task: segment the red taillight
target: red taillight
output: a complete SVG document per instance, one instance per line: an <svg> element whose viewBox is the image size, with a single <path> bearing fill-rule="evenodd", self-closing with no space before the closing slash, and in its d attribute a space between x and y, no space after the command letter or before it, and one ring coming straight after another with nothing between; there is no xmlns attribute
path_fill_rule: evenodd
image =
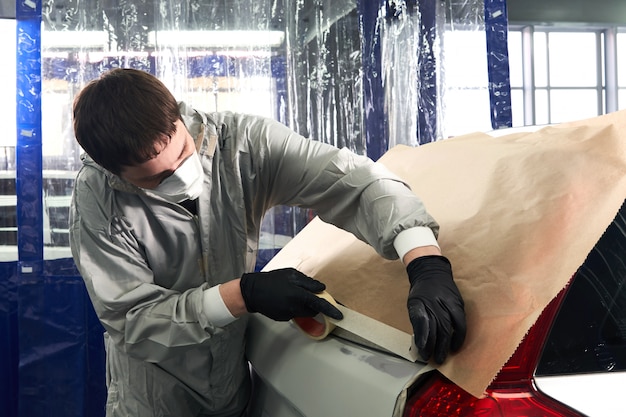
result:
<svg viewBox="0 0 626 417"><path fill-rule="evenodd" d="M405 406L404 417L467 417L471 416L492 417L579 417L584 416L538 391L534 384L533 375L542 351L543 345L566 292L564 289L548 305L510 359L487 389L484 397L479 399L464 391L439 373L435 372L411 397Z"/></svg>
<svg viewBox="0 0 626 417"><path fill-rule="evenodd" d="M485 416L498 415L492 413L492 410L497 407L493 400L488 397L483 399L477 399L457 386L439 373L435 372L429 379L409 400L405 407L404 417L409 417L426 416L431 417L472 416L476 415L481 416Z"/></svg>

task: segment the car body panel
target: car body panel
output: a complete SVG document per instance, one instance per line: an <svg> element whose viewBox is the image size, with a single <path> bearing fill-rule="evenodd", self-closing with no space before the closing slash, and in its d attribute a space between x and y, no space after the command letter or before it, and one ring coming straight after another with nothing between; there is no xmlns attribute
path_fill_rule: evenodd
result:
<svg viewBox="0 0 626 417"><path fill-rule="evenodd" d="M620 417L626 416L626 403L623 399L626 385L626 372L601 372L603 373L591 374L535 377L535 383L538 389L547 395L589 416Z"/></svg>
<svg viewBox="0 0 626 417"><path fill-rule="evenodd" d="M426 364L413 362L330 335L320 342L311 339L289 322L276 322L255 314L250 321L247 352L255 378L255 393L252 404L253 416L274 417L308 417L349 416L369 417L400 416L405 402L406 390L419 375L433 369Z"/></svg>

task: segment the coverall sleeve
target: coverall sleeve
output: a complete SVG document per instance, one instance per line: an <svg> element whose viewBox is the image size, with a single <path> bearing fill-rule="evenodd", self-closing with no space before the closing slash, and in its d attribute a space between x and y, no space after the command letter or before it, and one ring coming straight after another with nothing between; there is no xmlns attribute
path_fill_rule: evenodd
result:
<svg viewBox="0 0 626 417"><path fill-rule="evenodd" d="M210 338L217 329L208 322L202 311L202 293L206 286L190 289L182 293L155 285L152 272L146 263L141 245L134 239L132 228L125 224L125 220L115 214L112 192L103 192L106 179L103 175L93 175L94 169L81 170L77 178L71 206L70 241L74 260L84 280L95 310L106 330L119 347L134 357L153 362L161 361Z"/></svg>
<svg viewBox="0 0 626 417"><path fill-rule="evenodd" d="M437 237L438 224L428 213L421 199L413 193L405 183L382 165L352 152L302 137L280 123L267 119L254 119L251 123L241 122L240 127L248 130L248 154L242 151L242 170L251 176L262 195L267 193L269 205L293 205L314 209L321 219L354 234L358 238L369 244L383 257L394 260L398 257L393 245L394 238L402 231L417 226L429 227Z"/></svg>

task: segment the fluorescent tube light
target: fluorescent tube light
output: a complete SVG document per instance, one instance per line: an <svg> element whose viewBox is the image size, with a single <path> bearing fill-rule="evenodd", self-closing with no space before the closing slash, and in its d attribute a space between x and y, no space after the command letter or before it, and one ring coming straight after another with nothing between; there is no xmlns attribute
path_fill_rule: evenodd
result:
<svg viewBox="0 0 626 417"><path fill-rule="evenodd" d="M108 49L109 39L107 32L103 31L66 31L44 30L41 35L42 49L53 48L88 48L104 50Z"/></svg>
<svg viewBox="0 0 626 417"><path fill-rule="evenodd" d="M196 31L152 31L148 33L148 44L156 47L177 46L213 48L246 47L277 47L282 45L284 38L284 32L280 31L229 30L217 30L207 31L200 30Z"/></svg>

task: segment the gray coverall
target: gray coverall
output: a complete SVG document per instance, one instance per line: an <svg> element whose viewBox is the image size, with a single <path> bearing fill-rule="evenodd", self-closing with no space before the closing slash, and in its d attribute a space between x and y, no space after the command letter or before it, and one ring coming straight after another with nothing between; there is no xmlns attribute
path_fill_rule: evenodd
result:
<svg viewBox="0 0 626 417"><path fill-rule="evenodd" d="M204 189L197 203L197 216L177 204L169 203L123 180L97 165L87 156L83 156L84 164L77 176L71 206L70 242L73 256L83 278L95 310L106 331L105 338L108 395L106 416L176 416L237 416L244 410L250 391L249 371L246 363L244 334L247 320L243 317L223 327L216 327L202 311L203 290L236 278L254 269L261 222L266 210L275 205L292 205L314 208L322 219L351 232L371 245L386 258L397 258L392 239L402 230L416 226L427 226L437 232L437 224L427 213L421 201L398 179L381 166L361 156L302 137L275 121L260 117L228 113L201 113L180 102L183 121L196 143L205 174Z"/></svg>

